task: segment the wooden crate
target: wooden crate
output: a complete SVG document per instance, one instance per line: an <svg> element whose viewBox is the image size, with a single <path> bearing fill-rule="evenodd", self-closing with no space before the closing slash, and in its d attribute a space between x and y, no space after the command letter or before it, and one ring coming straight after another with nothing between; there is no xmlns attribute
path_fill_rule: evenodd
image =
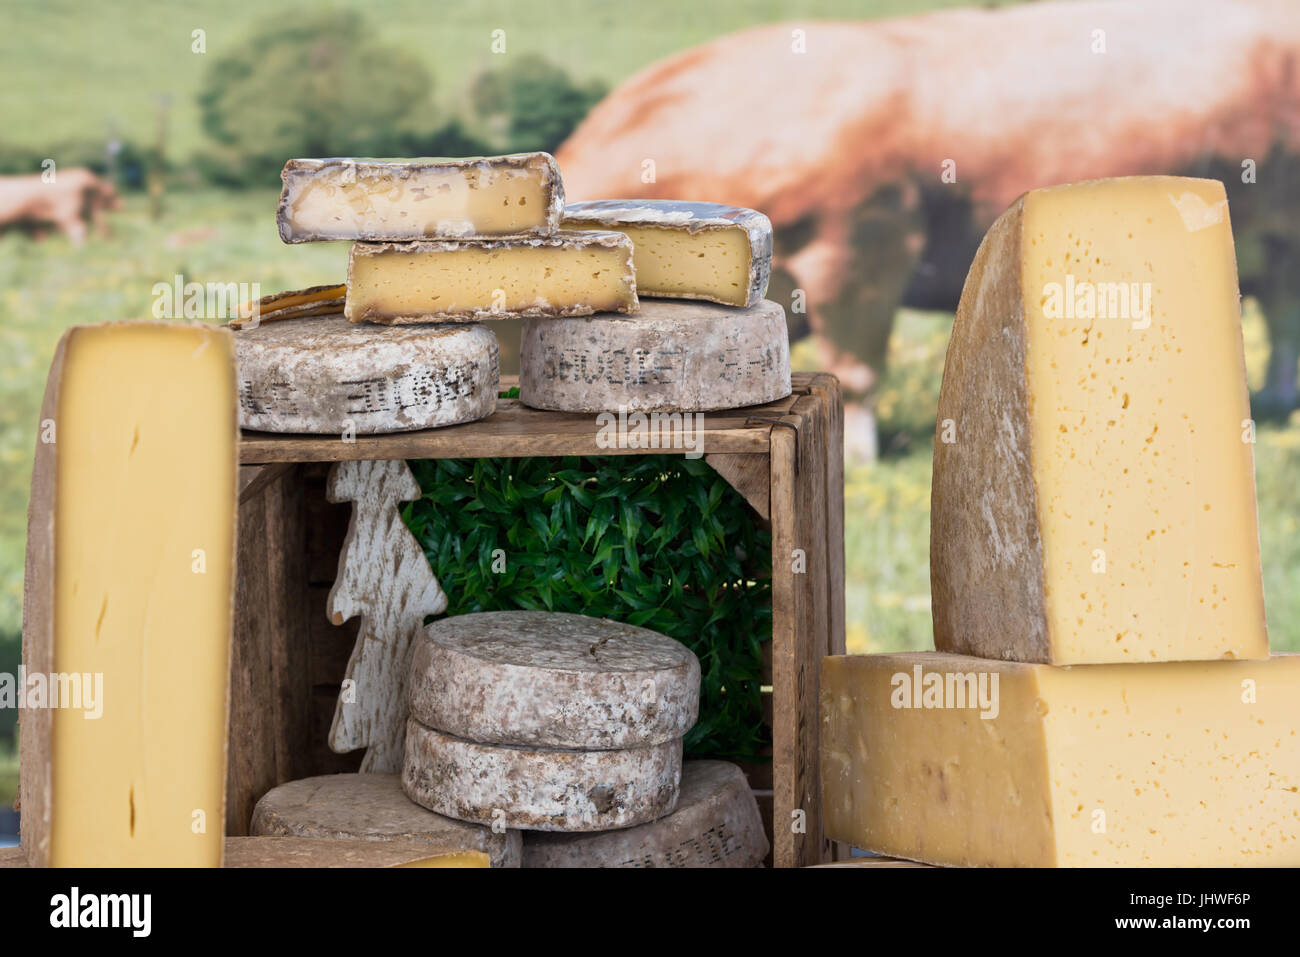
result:
<svg viewBox="0 0 1300 957"><path fill-rule="evenodd" d="M599 447L592 416L531 411L516 400L501 400L494 415L481 422L428 431L356 438L285 436L246 432L241 441L241 492L227 821L227 834L245 834L255 801L273 786L299 777L357 769L363 752L341 755L329 752L325 739L356 630L356 621L335 628L324 612L352 505L327 503L324 489L329 463L345 460L654 454L674 449L610 449ZM772 732L772 763L745 768L770 826L775 866L806 866L830 859L820 815L818 680L821 657L844 653L843 420L839 382L827 374L795 374L793 395L768 405L706 415L698 437L707 462L742 494L772 533L772 638L765 661L771 687L764 710Z"/></svg>

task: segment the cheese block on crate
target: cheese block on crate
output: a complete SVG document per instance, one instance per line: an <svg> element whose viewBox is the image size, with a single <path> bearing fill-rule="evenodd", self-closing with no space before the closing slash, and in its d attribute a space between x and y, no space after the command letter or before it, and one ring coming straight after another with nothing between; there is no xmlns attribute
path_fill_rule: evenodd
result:
<svg viewBox="0 0 1300 957"><path fill-rule="evenodd" d="M426 726L472 741L576 750L614 749L659 744L682 737L696 722L699 704L700 666L697 657L681 643L649 629L582 615L533 611L502 611L453 616L427 625L412 657L410 689L411 716Z"/></svg>
<svg viewBox="0 0 1300 957"><path fill-rule="evenodd" d="M458 849L454 845L283 837L231 837L224 840L224 868L489 868L488 855L480 851ZM33 866L20 847L0 849L0 868L22 868Z"/></svg>
<svg viewBox="0 0 1300 957"><path fill-rule="evenodd" d="M20 830L27 857L36 866L219 866L222 858L237 493L237 434L234 347L230 332L200 324L123 322L71 328L61 339L47 381L32 478L23 613L24 699L20 722Z"/></svg>
<svg viewBox="0 0 1300 957"><path fill-rule="evenodd" d="M1249 416L1234 252L1224 188L1218 181L1139 176L1042 189L1026 193L991 227L976 256L962 295L944 370L934 451L931 520L931 570L936 648L955 653L1056 664L1265 657L1267 652Z"/></svg>
<svg viewBox="0 0 1300 957"><path fill-rule="evenodd" d="M1300 734L1295 721L1300 693L1300 655L1279 655L1265 660L1057 666L1004 662L938 653L827 656L821 668L821 771L825 836L877 853L938 864L990 866L1300 866Z"/></svg>
<svg viewBox="0 0 1300 957"><path fill-rule="evenodd" d="M277 217L281 239L288 244L324 240L395 240L546 235L556 231L564 201L560 172L549 153L535 152L493 157L395 160L338 158L289 160L282 172L283 187Z"/></svg>
<svg viewBox="0 0 1300 957"><path fill-rule="evenodd" d="M622 830L577 834L529 832L524 835L523 855L524 867L654 867L687 868L704 867L751 868L761 866L769 848L757 803L742 770L734 765L718 761L684 761L682 768L680 792L675 811L655 821Z"/></svg>
<svg viewBox="0 0 1300 957"><path fill-rule="evenodd" d="M324 318L297 318L245 327L235 334L239 374L239 415L243 428L272 432L332 434L373 434L415 430L475 421L494 412L500 379L497 337L486 327L479 324L390 328L354 324L339 316Z"/></svg>
<svg viewBox="0 0 1300 957"><path fill-rule="evenodd" d="M520 832L513 830L497 830L444 817L415 804L404 794L398 774L333 774L292 781L272 789L259 800L253 812L249 833L258 836L411 843L455 847L487 853L493 868L519 867L521 856Z"/></svg>
<svg viewBox="0 0 1300 957"><path fill-rule="evenodd" d="M607 200L572 203L566 207L562 223L564 229L615 230L627 234L633 243L638 296L699 299L736 306L754 306L763 299L769 281L773 243L771 222L758 211L713 203L647 199L643 200Z"/></svg>
<svg viewBox="0 0 1300 957"><path fill-rule="evenodd" d="M602 311L632 313L638 309L631 241L621 233L563 231L547 237L485 241L426 241L403 243L356 243L350 255L345 314L350 321L392 324L439 322L465 322L502 318L580 316Z"/></svg>
<svg viewBox="0 0 1300 957"><path fill-rule="evenodd" d="M682 759L682 739L637 748L597 751L564 750L477 743L432 730L411 718L407 728L403 788L411 800L438 813L466 821L512 828L564 831L591 831L627 827L653 820L672 811L678 798Z"/></svg>
<svg viewBox="0 0 1300 957"><path fill-rule="evenodd" d="M734 408L774 401L791 393L789 342L784 308L769 300L741 309L706 303L649 300L643 303L637 315L630 317L608 315L524 323L520 352L520 399L532 408L570 412L694 412Z"/></svg>

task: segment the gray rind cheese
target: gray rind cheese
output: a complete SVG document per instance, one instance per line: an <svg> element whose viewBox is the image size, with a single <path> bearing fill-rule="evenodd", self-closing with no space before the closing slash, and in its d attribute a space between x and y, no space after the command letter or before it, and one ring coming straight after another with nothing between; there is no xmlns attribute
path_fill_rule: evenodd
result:
<svg viewBox="0 0 1300 957"><path fill-rule="evenodd" d="M240 423L243 428L280 433L371 434L417 430L472 421L491 415L495 408L499 382L498 343L493 333L481 324L446 327L393 328L355 325L340 317L292 319L247 327L235 333Z"/></svg>
<svg viewBox="0 0 1300 957"><path fill-rule="evenodd" d="M760 868L769 848L757 802L742 771L734 765L718 761L688 761L683 764L679 799L675 811L659 820L627 829L588 834L528 833L523 836L523 866L533 868L579 868L595 867L626 868Z"/></svg>
<svg viewBox="0 0 1300 957"><path fill-rule="evenodd" d="M408 722L402 785L408 797L430 810L460 820L512 828L552 831L596 831L635 826L671 813L677 802L682 763L682 739L639 748L598 751L561 750L481 744L431 730L413 719Z"/></svg>
<svg viewBox="0 0 1300 957"><path fill-rule="evenodd" d="M521 866L521 841L519 831L505 829L494 832L491 828L448 818L415 804L404 794L398 774L349 774L322 775L289 782L267 792L255 805L250 827L251 835L415 843L487 852L493 868L513 868Z"/></svg>
<svg viewBox="0 0 1300 957"><path fill-rule="evenodd" d="M755 210L716 203L658 199L612 199L569 203L564 210L561 228L588 228L621 230L625 228L675 230L694 235L704 232L735 229L744 233L749 245L748 279L741 305L752 306L763 300L769 282L773 249L773 228L767 216ZM696 298L720 302L724 301L704 293L679 290L670 293L660 292L639 280L638 291L641 296L666 295L676 298Z"/></svg>
<svg viewBox="0 0 1300 957"><path fill-rule="evenodd" d="M396 241L433 238L469 238L481 236L548 235L558 229L564 205L563 185L558 167L550 153L534 152L489 157L394 159L344 158L305 158L288 160L281 174L283 186L277 212L278 229L283 243L341 240L362 241ZM530 192L535 200L531 207L525 202Z"/></svg>
<svg viewBox="0 0 1300 957"><path fill-rule="evenodd" d="M696 656L681 643L649 629L582 615L533 611L502 611L453 616L427 625L411 660L410 715L426 726L476 742L582 750L617 749L664 743L682 737L697 721L701 667Z"/></svg>
<svg viewBox="0 0 1300 957"><path fill-rule="evenodd" d="M606 314L585 318L524 322L520 351L520 400L532 408L571 412L701 412L768 403L791 393L789 342L784 308L766 299L753 307L739 308L689 301L645 300L638 314L627 318Z"/></svg>

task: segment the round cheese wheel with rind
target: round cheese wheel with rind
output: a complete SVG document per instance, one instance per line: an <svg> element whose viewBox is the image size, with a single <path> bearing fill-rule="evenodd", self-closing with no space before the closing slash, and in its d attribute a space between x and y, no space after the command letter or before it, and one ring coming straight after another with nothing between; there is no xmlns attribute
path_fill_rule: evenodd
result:
<svg viewBox="0 0 1300 957"><path fill-rule="evenodd" d="M475 324L394 327L351 323L339 315L319 318L296 318L245 326L235 333L240 425L244 428L278 433L375 434L424 429L473 421L490 415L495 409L499 383L499 348L495 335L485 325Z"/></svg>
<svg viewBox="0 0 1300 957"><path fill-rule="evenodd" d="M476 743L429 729L413 719L408 722L402 784L408 798L433 811L460 820L509 828L555 831L596 831L630 827L671 813L677 801L682 762L682 739L634 749L587 751L528 748Z"/></svg>
<svg viewBox="0 0 1300 957"><path fill-rule="evenodd" d="M579 318L525 320L520 347L520 400L532 408L571 412L689 412L719 410L771 402L791 394L789 342L784 308L769 299L741 308L684 300L645 300L636 314L625 316L605 313Z"/></svg>
<svg viewBox="0 0 1300 957"><path fill-rule="evenodd" d="M568 834L529 832L523 835L523 866L543 868L661 868L760 868L770 848L757 802L741 769L721 761L687 761L683 765L678 803L672 813L652 822L621 830L586 834Z"/></svg>
<svg viewBox="0 0 1300 957"><path fill-rule="evenodd" d="M503 611L470 614L441 619L426 627L412 657L409 698L411 716L428 727L476 742L582 750L617 749L659 744L681 737L695 724L699 708L700 665L695 655L681 643L651 630L614 621L573 614L536 611Z"/></svg>
<svg viewBox="0 0 1300 957"><path fill-rule="evenodd" d="M285 783L266 793L255 806L250 827L251 835L422 843L487 852L492 868L519 868L521 857L520 832L507 829L494 829L441 816L411 801L403 791L399 775L347 773L317 776Z"/></svg>

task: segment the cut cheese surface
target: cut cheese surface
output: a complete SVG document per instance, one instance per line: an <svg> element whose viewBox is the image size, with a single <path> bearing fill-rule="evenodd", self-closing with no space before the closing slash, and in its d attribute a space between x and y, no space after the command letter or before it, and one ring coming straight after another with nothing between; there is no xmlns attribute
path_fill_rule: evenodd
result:
<svg viewBox="0 0 1300 957"><path fill-rule="evenodd" d="M770 274L773 239L770 220L758 211L719 204L661 200L606 200L568 204L562 224L565 229L615 230L627 234L633 243L638 295L649 297L701 299L736 306L751 306L763 299Z"/></svg>
<svg viewBox="0 0 1300 957"><path fill-rule="evenodd" d="M1300 866L1300 731L1295 720L1300 684L1300 655L1282 655L1263 660L1062 667L1002 662L936 653L828 657L822 661L821 686L823 812L827 837L879 853L939 864L1006 866Z"/></svg>
<svg viewBox="0 0 1300 957"><path fill-rule="evenodd" d="M52 368L42 419L54 430L38 445L30 516L23 656L27 671L81 676L83 686L103 687L96 707L25 711L21 725L22 828L24 846L37 864L88 866L217 866L221 863L236 504L236 414L233 346L229 332L204 326L161 323L112 323L69 330Z"/></svg>
<svg viewBox="0 0 1300 957"><path fill-rule="evenodd" d="M618 232L562 232L552 237L484 242L417 242L401 244L355 243L351 252L345 313L352 322L410 323L522 317L581 316L600 311L635 312L638 306L630 240Z"/></svg>
<svg viewBox="0 0 1300 957"><path fill-rule="evenodd" d="M282 173L283 188L277 217L281 238L287 243L327 240L410 240L430 238L460 238L550 234L557 229L563 202L563 189L558 168L550 154L537 152L493 157L396 160L338 158L289 160Z"/></svg>
<svg viewBox="0 0 1300 957"><path fill-rule="evenodd" d="M937 648L941 650L1015 660L1060 663L1134 662L1264 657L1267 653L1250 428L1233 245L1222 183L1172 177L1138 177L1030 191L994 224L976 256L958 309L941 391L934 465L931 554Z"/></svg>

